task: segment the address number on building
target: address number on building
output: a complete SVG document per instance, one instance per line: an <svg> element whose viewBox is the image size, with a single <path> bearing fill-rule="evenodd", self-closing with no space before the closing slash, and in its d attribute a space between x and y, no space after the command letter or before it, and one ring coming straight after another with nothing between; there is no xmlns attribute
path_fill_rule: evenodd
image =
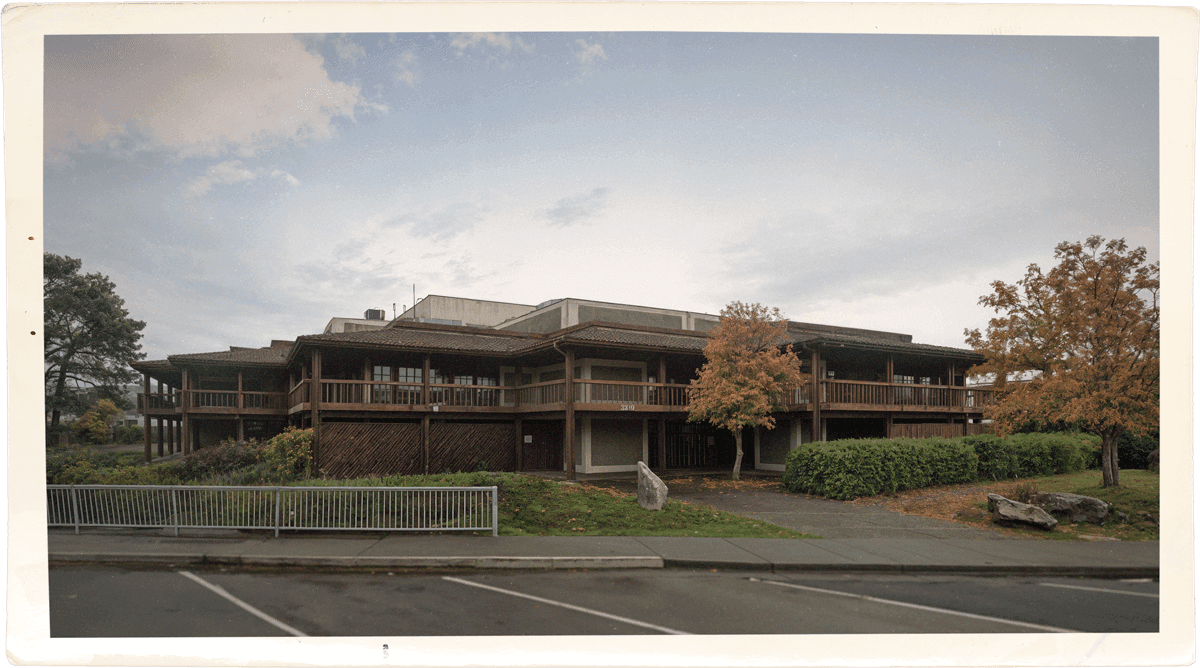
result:
<svg viewBox="0 0 1200 668"><path fill-rule="evenodd" d="M625 411L632 411L636 410L636 404L628 404L624 403L620 405L620 410Z"/></svg>

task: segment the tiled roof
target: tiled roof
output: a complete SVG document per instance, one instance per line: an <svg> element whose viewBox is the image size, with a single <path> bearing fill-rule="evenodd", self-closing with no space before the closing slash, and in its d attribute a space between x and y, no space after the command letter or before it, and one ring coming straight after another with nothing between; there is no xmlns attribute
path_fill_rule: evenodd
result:
<svg viewBox="0 0 1200 668"><path fill-rule="evenodd" d="M959 357L984 359L974 350L915 343L907 343L866 336L854 336L838 334L817 334L803 333L789 337L792 343L796 344L807 343L824 343L843 344L848 346L881 348L901 352L924 353L950 355Z"/></svg>
<svg viewBox="0 0 1200 668"><path fill-rule="evenodd" d="M667 333L659 331L648 331L600 326L588 326L566 335L566 340L621 345L630 345L687 351L703 351L709 339L705 336Z"/></svg>
<svg viewBox="0 0 1200 668"><path fill-rule="evenodd" d="M168 356L168 360L171 364L192 363L245 364L260 365L283 366L292 347L281 347L252 348L237 348L226 351L175 355Z"/></svg>
<svg viewBox="0 0 1200 668"><path fill-rule="evenodd" d="M490 333L484 330L461 328L465 331L451 331L447 328L420 327L404 324L397 324L386 329L301 336L298 343L335 343L391 346L425 350L446 350L462 352L513 353L540 343L542 337L514 336L509 333Z"/></svg>
<svg viewBox="0 0 1200 668"><path fill-rule="evenodd" d="M167 360L144 360L131 363L130 366L135 369L141 371L163 371L172 369L171 363Z"/></svg>

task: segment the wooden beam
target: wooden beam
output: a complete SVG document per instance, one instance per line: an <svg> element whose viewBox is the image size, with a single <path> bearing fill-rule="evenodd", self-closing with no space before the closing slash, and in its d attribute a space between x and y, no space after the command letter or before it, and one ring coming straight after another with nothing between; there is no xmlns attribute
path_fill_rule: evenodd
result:
<svg viewBox="0 0 1200 668"><path fill-rule="evenodd" d="M313 431L313 471L318 470L320 458L320 420L321 392L321 353L319 349L314 348L311 361L312 370L311 375L310 401L311 413L311 427Z"/></svg>
<svg viewBox="0 0 1200 668"><path fill-rule="evenodd" d="M574 445L575 425L574 373L575 361L573 350L566 350L564 368L565 390L564 443L564 458L567 480L576 480Z"/></svg>
<svg viewBox="0 0 1200 668"><path fill-rule="evenodd" d="M190 401L189 390L189 375L186 366L182 371L182 380L180 393L181 397L182 414L181 431L181 447L182 451L185 456L191 453L192 443L191 422L189 416L189 405Z"/></svg>
<svg viewBox="0 0 1200 668"><path fill-rule="evenodd" d="M666 420L664 416L658 417L658 424L657 441L656 445L658 453L659 470L665 472L667 468L667 450L666 427Z"/></svg>
<svg viewBox="0 0 1200 668"><path fill-rule="evenodd" d="M431 368L429 355L425 355L423 358L422 377L422 388L421 403L427 406L430 404L430 372Z"/></svg>
<svg viewBox="0 0 1200 668"><path fill-rule="evenodd" d="M811 417L812 421L811 432L811 438L812 442L819 442L823 439L821 438L820 417L820 391L821 387L820 380L820 357L815 347L811 354L810 362L811 366Z"/></svg>
<svg viewBox="0 0 1200 668"><path fill-rule="evenodd" d="M144 458L146 463L150 463L151 459L151 443L149 409L150 403L150 378L148 373L143 373L144 385L143 403L142 410L143 418L144 444Z"/></svg>
<svg viewBox="0 0 1200 668"><path fill-rule="evenodd" d="M171 417L168 421L169 427L167 437L167 450L168 454L175 454L176 432L178 428L178 421Z"/></svg>

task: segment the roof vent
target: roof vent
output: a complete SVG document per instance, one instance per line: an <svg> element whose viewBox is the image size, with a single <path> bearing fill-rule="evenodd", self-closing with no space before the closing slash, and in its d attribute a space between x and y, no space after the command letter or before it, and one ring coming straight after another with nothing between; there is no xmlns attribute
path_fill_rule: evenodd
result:
<svg viewBox="0 0 1200 668"><path fill-rule="evenodd" d="M380 321L385 320L385 310L381 309L369 309L365 311L364 319L369 320L378 320Z"/></svg>

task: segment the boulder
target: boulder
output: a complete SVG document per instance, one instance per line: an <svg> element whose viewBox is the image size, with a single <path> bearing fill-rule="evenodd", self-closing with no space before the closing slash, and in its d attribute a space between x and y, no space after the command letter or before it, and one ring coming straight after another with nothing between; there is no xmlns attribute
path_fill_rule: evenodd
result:
<svg viewBox="0 0 1200 668"><path fill-rule="evenodd" d="M1053 529L1059 523L1050 514L1034 505L1017 502L993 493L988 493L988 507L994 521L1002 524L1015 523L1029 524L1048 531Z"/></svg>
<svg viewBox="0 0 1200 668"><path fill-rule="evenodd" d="M1050 492L1037 495L1033 500L1034 504L1058 518L1064 519L1073 523L1085 522L1099 525L1104 523L1109 516L1110 508L1107 503L1099 499L1078 494Z"/></svg>
<svg viewBox="0 0 1200 668"><path fill-rule="evenodd" d="M644 462L638 461L638 491L637 498L639 505L648 510L660 510L666 505L668 498L668 489L665 483L655 474L649 468Z"/></svg>
<svg viewBox="0 0 1200 668"><path fill-rule="evenodd" d="M1148 455L1148 465L1147 470L1155 473L1159 472L1159 449L1155 449Z"/></svg>

